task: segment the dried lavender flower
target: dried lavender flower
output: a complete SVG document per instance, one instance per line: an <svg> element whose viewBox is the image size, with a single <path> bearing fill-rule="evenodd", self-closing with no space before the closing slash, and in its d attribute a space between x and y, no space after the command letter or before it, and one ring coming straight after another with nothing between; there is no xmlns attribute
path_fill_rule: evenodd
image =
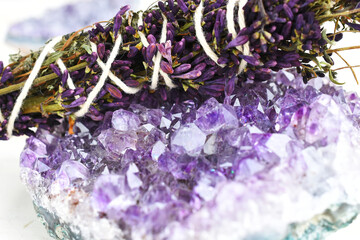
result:
<svg viewBox="0 0 360 240"><path fill-rule="evenodd" d="M30 128L38 123L33 119L44 119L41 126L48 128L58 124L58 119L66 117L74 118L73 114L84 102L99 80L103 70L98 61L107 62L116 39L122 36L122 44L110 70L113 75L122 80L127 88L138 87L142 90L135 94L130 93L110 82L100 91L87 116L94 121L101 121L106 112L127 107L133 101L148 105L157 106L163 101L177 101L181 98L208 98L212 96L222 98L231 92L233 82L240 83L249 79L260 81L270 80L272 71L278 71L284 68L296 67L306 82L315 77L329 73L330 79L335 82L336 73L331 70L333 62L330 55L337 50L329 48L333 41L341 40L342 32L359 30L360 12L357 1L332 1L310 0L285 1L265 0L250 0L243 7L246 27L240 29L238 17L236 13L234 19L237 36L232 37L227 28L227 1L214 1L165 0L145 11L136 13L131 11L128 6L121 8L114 18L104 24L96 23L90 31L86 32L82 30L65 36L55 47L55 52L48 55L38 76L23 105L18 123L24 117L29 120L14 131L14 135L31 134ZM41 51L25 56L12 56L14 60L9 66L5 67L0 64L0 109L5 119L9 117L20 90L31 71ZM200 44L194 22L194 13L201 2L203 3L202 24L205 39L211 49L218 57L216 61L209 57ZM338 32L329 33L321 27L325 22L334 21ZM160 72L156 91L150 87L157 66ZM61 73L56 63L59 58L64 62L68 72ZM66 84L69 74L74 83L76 90L69 90ZM248 43L250 54L246 54L238 49ZM6 138L4 120L0 132L0 138ZM242 62L248 63L242 74L238 74ZM325 65L316 59L325 58ZM91 48L91 43L96 45L96 52ZM94 116L94 108L99 113ZM139 23L140 16L144 20Z"/></svg>

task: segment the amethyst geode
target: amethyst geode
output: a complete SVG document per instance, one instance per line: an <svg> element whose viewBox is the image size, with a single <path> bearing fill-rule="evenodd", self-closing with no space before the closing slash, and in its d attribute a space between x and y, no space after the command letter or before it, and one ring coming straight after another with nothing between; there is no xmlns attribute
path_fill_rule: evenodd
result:
<svg viewBox="0 0 360 240"><path fill-rule="evenodd" d="M134 103L129 108L116 111L98 126L85 122L77 122L75 135L66 135L59 129L54 133L38 130L37 135L28 139L26 147L21 156L22 178L32 195L35 207L46 224L51 235L59 239L170 239L183 240L235 239L322 239L329 232L345 226L355 218L359 210L360 192L358 185L360 181L360 133L359 129L360 99L356 94L347 94L342 89L324 84L322 79L316 79L308 85L303 85L302 79L290 72L279 72L270 83L245 83L224 100L211 98L204 102L189 100L174 105L166 104L158 109L150 109Z"/></svg>

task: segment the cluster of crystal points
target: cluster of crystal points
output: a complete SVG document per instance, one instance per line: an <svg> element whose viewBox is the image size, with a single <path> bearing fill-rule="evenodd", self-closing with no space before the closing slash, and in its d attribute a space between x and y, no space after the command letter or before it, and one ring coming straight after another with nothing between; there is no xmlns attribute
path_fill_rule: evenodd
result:
<svg viewBox="0 0 360 240"><path fill-rule="evenodd" d="M320 239L324 232L342 227L356 216L360 202L360 147L360 98L355 94L348 94L339 88L323 84L323 79L316 79L306 86L292 72L279 72L272 83L246 83L222 104L212 97L203 103L188 101L152 110L134 103L129 109L116 111L94 131L89 131L85 123L77 123L77 134L63 137L40 129L35 137L28 138L26 147L21 156L22 178L32 194L35 205L45 209L68 227L55 230L55 237L74 239L167 239L186 240L231 239Z"/></svg>

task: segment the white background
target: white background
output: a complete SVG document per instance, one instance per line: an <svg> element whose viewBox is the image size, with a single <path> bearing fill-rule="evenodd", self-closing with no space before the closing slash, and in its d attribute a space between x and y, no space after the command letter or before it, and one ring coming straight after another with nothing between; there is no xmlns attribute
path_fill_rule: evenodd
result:
<svg viewBox="0 0 360 240"><path fill-rule="evenodd" d="M19 179L19 157L25 143L25 137L18 137L5 142L0 140L0 239L9 240L18 240L22 239L31 240L41 240L50 239L43 227L37 219L33 209L31 199ZM19 49L9 46L5 41L5 36L7 29L13 22L28 18L30 16L36 16L41 14L48 8L52 8L68 2L75 2L70 0L59 0L55 1L41 0L0 0L1 9L0 14L0 59L6 62L10 53L17 53ZM340 231L328 238L328 240L347 239L347 240L360 239L360 219L346 229ZM356 85L350 70L339 71L339 82L347 82L345 88L351 91L355 91L360 92L360 86ZM360 65L360 50L342 52L342 54L352 65ZM349 34L343 42L334 48L354 45L360 45L360 33L358 34ZM334 57L338 67L346 66L340 59ZM145 7L153 1L142 0ZM360 78L360 68L356 69L357 74Z"/></svg>

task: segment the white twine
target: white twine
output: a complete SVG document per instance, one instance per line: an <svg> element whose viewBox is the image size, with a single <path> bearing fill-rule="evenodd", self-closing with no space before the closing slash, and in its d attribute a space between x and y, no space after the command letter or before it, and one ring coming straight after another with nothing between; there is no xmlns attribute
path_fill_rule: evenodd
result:
<svg viewBox="0 0 360 240"><path fill-rule="evenodd" d="M1 108L0 111L0 123L2 123L5 119L5 118L2 113Z"/></svg>
<svg viewBox="0 0 360 240"><path fill-rule="evenodd" d="M61 59L62 58L58 58L56 61L56 62L60 69L62 73L63 75L66 69L67 70L66 66L65 65ZM71 77L70 78L70 74L68 72L67 84L69 88L70 89L74 90L76 88ZM50 53L54 53L55 51L56 50L52 49L51 48Z"/></svg>
<svg viewBox="0 0 360 240"><path fill-rule="evenodd" d="M109 72L108 76L112 81L112 82L116 85L127 94L135 94L141 90L141 87L135 88L130 87L128 86L120 79L110 71ZM97 63L99 64L100 68L104 70L106 67L107 66L103 63L99 57L97 59ZM97 45L92 42L90 42L91 48L92 46L92 51L97 53Z"/></svg>
<svg viewBox="0 0 360 240"><path fill-rule="evenodd" d="M114 44L114 46L111 52L108 60L105 66L98 82L94 88L90 93L86 101L82 106L80 110L75 113L76 118L77 117L83 117L88 111L91 105L104 85L108 76L109 75L111 66L115 59L122 43L122 37L123 36L119 35L116 40Z"/></svg>
<svg viewBox="0 0 360 240"><path fill-rule="evenodd" d="M152 76L150 89L155 89L158 87L159 77L159 73L164 79L165 84L170 88L175 88L176 86L172 81L170 77L166 73L161 70L160 65L162 59L162 55L159 51L156 56L153 59L154 65L153 70L153 74ZM162 30L161 34L160 43L165 43L166 41L167 25L168 22L166 16L162 13L163 21ZM144 47L148 47L149 43L145 35L142 31L138 31L140 37L141 43L142 43ZM143 13L140 13L139 16L138 22L138 26L142 26L143 24Z"/></svg>
<svg viewBox="0 0 360 240"><path fill-rule="evenodd" d="M195 12L194 17L194 21L196 36L200 44L204 50L204 51L208 56L211 60L212 60L218 65L223 68L227 65L223 64L219 64L218 62L218 58L219 59L216 53L212 51L211 47L209 45L206 40L205 35L203 31L202 26L203 8L204 10L203 4L203 0L201 0L201 1Z"/></svg>
<svg viewBox="0 0 360 240"><path fill-rule="evenodd" d="M46 45L38 58L35 63L34 67L25 83L25 84L18 97L16 101L13 109L11 113L7 127L7 135L9 138L13 135L12 134L14 127L15 120L16 120L20 112L23 102L27 95L36 77L39 72L42 65L47 55L51 50L62 38L61 36L60 36L53 39Z"/></svg>
<svg viewBox="0 0 360 240"><path fill-rule="evenodd" d="M246 25L245 18L243 9L247 2L247 0L237 0L239 1L238 12L238 22L241 30L242 29L246 27ZM243 45L243 54L246 55L251 55L250 48L250 40ZM242 59L239 69L238 74L241 74L245 69L247 65L247 63L246 61Z"/></svg>

